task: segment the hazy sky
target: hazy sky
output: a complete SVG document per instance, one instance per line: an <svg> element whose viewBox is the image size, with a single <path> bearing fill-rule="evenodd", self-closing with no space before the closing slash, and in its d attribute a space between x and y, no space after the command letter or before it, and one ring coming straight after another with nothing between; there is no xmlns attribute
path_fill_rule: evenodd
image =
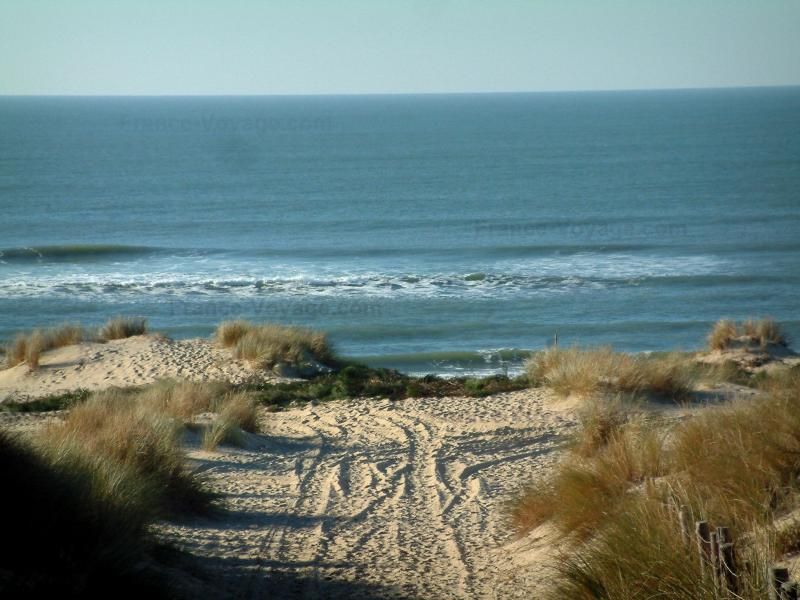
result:
<svg viewBox="0 0 800 600"><path fill-rule="evenodd" d="M800 84L800 0L391 0L0 0L0 94L270 94L523 91L735 86Z"/></svg>

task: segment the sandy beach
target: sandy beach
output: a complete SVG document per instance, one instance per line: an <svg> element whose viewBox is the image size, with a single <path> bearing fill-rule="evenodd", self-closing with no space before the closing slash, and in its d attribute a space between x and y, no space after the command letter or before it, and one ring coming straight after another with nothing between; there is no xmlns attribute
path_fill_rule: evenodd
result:
<svg viewBox="0 0 800 600"><path fill-rule="evenodd" d="M408 398L403 400L356 398L285 405L281 411L259 406L257 433L244 433L236 445L224 442L213 450L204 447L196 428L188 427L181 433L189 468L218 499L217 514L158 521L151 526L158 539L189 554L203 575L196 577L181 571L174 580L186 590L220 598L404 598L471 599L530 598L546 589L554 564L567 541L548 522L521 533L511 520L511 505L531 482L552 477L579 427L578 413L585 404L577 397L559 398L552 388L540 386L483 397ZM84 342L43 352L37 370L22 364L0 371L0 397L17 403L80 389L94 390L145 385L164 378L202 382L220 381L232 384L285 381L231 357L231 352L208 339L173 341L155 333L101 343ZM706 406L755 397L755 389L728 381L694 388L694 404L646 403L638 407L665 422L701 413ZM784 346L774 346L774 353L745 346L697 355L694 360L711 366L737 363L755 372L797 366L800 358ZM0 423L11 430L30 432L67 417L64 410L44 412L1 412Z"/></svg>
<svg viewBox="0 0 800 600"><path fill-rule="evenodd" d="M506 504L530 479L545 475L558 459L560 446L576 424L571 405L553 401L551 391L533 389L482 398L438 398L395 401L376 399L343 400L260 413L261 433L248 435L244 447L223 446L213 452L203 450L193 435L186 438L190 467L222 498L223 515L157 525L159 536L198 557L221 587L220 593L240 597L244 588L254 597L309 598L401 597L416 598L526 598L543 576L542 569L556 546L539 536L518 539L509 524ZM0 396L18 401L80 389L99 390L116 386L135 386L170 377L201 381L278 381L275 377L257 371L208 340L171 341L155 334L101 343L82 343L45 352L38 369L30 372L25 364L0 371ZM2 413L4 426L31 431L64 415L63 411L44 413Z"/></svg>
<svg viewBox="0 0 800 600"><path fill-rule="evenodd" d="M251 381L278 381L276 377L266 372L254 369L244 361L233 359L229 352L204 339L174 340L158 335L142 335L103 343L86 342L54 349L44 354L39 368L31 371L25 363L0 371L0 400L35 398L79 389L96 390L112 387L138 386L154 382L159 379L174 378L196 381L222 381L236 384Z"/></svg>
<svg viewBox="0 0 800 600"><path fill-rule="evenodd" d="M226 500L231 513L222 521L201 521L180 525L163 525L165 536L218 568L220 578L229 577L233 592L248 578L260 597L303 598L394 596L417 598L529 598L542 574L542 552L555 549L536 539L516 539L503 506L532 477L544 475L557 460L559 446L575 424L570 411L551 408L545 391L524 391L482 399L452 398L399 401L373 400L339 401L264 415L264 435L252 438L250 450L227 449L215 454L194 450L189 457ZM244 569L232 574L230 566Z"/></svg>

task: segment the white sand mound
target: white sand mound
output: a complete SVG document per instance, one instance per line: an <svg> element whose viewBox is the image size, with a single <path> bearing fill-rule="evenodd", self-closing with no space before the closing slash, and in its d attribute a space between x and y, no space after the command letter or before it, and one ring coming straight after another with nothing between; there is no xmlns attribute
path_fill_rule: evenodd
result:
<svg viewBox="0 0 800 600"><path fill-rule="evenodd" d="M448 599L528 598L545 576L542 564L555 546L538 535L516 541L505 510L506 502L533 477L544 475L556 462L563 437L575 424L571 416L547 403L549 392L533 389L481 399L464 398L338 401L266 415L261 447L212 453L193 451L190 456L226 502L229 513L218 519L162 526L165 537L208 561L237 594L245 581L262 597L293 598L406 597Z"/></svg>
<svg viewBox="0 0 800 600"><path fill-rule="evenodd" d="M228 350L221 349L208 340L199 339L175 341L156 335L144 335L101 343L89 342L55 349L42 354L39 368L32 371L24 363L9 369L0 370L0 402L7 398L26 399L83 388L93 390L117 386L141 385L163 378L177 378L199 381L217 380L238 383L254 379L275 380L274 376L253 369L243 361L234 360Z"/></svg>

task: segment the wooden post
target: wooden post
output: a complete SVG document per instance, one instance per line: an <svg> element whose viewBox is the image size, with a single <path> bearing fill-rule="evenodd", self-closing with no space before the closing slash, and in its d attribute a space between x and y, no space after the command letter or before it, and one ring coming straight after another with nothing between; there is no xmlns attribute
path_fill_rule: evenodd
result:
<svg viewBox="0 0 800 600"><path fill-rule="evenodd" d="M557 331L554 335L553 345L556 349L558 346L558 335Z"/></svg>
<svg viewBox="0 0 800 600"><path fill-rule="evenodd" d="M681 534L682 539L685 545L688 545L690 540L688 528L688 511L686 506L680 506L678 509L678 515Z"/></svg>
<svg viewBox="0 0 800 600"><path fill-rule="evenodd" d="M722 573L721 562L719 552L719 539L718 532L710 532L710 559L712 571L712 576L715 586L721 587L722 583Z"/></svg>
<svg viewBox="0 0 800 600"><path fill-rule="evenodd" d="M789 582L785 582L781 584L780 591L780 596L781 600L798 600L798 595L799 587L797 583Z"/></svg>
<svg viewBox="0 0 800 600"><path fill-rule="evenodd" d="M769 600L781 600L781 585L789 581L789 572L787 568L779 567L769 567L768 572Z"/></svg>
<svg viewBox="0 0 800 600"><path fill-rule="evenodd" d="M727 543L732 543L733 541L731 537L730 530L728 527L717 527L716 532L717 530L717 535L718 541L720 545Z"/></svg>
<svg viewBox="0 0 800 600"><path fill-rule="evenodd" d="M701 571L705 576L707 569L707 565L710 554L710 541L709 526L706 521L697 521L695 525L696 542L698 550Z"/></svg>
<svg viewBox="0 0 800 600"><path fill-rule="evenodd" d="M736 594L738 588L737 573L736 566L734 544L729 543L720 544L719 551L721 578L725 585L725 589Z"/></svg>

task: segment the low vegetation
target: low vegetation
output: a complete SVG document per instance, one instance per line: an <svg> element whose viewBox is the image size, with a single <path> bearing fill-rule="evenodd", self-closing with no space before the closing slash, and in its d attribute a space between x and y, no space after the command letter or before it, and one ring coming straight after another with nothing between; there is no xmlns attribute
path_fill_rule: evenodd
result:
<svg viewBox="0 0 800 600"><path fill-rule="evenodd" d="M85 389L79 389L66 392L58 393L38 398L27 400L19 400L7 399L0 403L0 411L5 412L18 413L41 412L59 411L68 409L75 405L84 401L90 397L91 392Z"/></svg>
<svg viewBox="0 0 800 600"><path fill-rule="evenodd" d="M0 546L0 596L7 597L82 597L105 596L112 589L131 597L173 598L180 597L161 573L165 572L158 564L162 556L160 548L147 533L148 519L130 498L124 481L118 481L113 494L108 494L114 475L106 463L72 455L70 460L41 453L28 442L0 430L0 461L4 490L14 492L0 494L0 505L5 516L4 533L6 542Z"/></svg>
<svg viewBox="0 0 800 600"><path fill-rule="evenodd" d="M70 410L61 420L50 422L23 439L0 430L0 466L3 470L3 484L15 494L1 494L4 512L8 517L7 529L20 528L0 550L0 595L37 591L79 596L109 590L112 583L125 582L124 590L151 594L155 597L177 597L159 575L160 567L150 574L151 552L160 551L148 532L153 521L215 512L215 499L202 480L188 470L183 445L192 441L187 431L201 429L201 443L210 450L222 443L237 443L247 432L258 432L258 404L253 391L233 390L227 384L161 381L143 388L111 389L93 393L83 391L22 403L3 403L4 410Z"/></svg>
<svg viewBox="0 0 800 600"><path fill-rule="evenodd" d="M244 321L230 321L221 323L217 329L216 338L223 347L230 347L235 358L247 360L258 364L262 367L269 369L281 364L293 366L304 366L313 361L325 365L334 365L336 361L333 350L324 333L298 327L270 324L254 324Z"/></svg>
<svg viewBox="0 0 800 600"><path fill-rule="evenodd" d="M32 369L38 368L41 353L53 349L79 343L85 338L85 331L78 325L66 324L59 327L48 329L37 329L28 334L19 334L6 351L6 366L11 367L24 362Z"/></svg>
<svg viewBox="0 0 800 600"><path fill-rule="evenodd" d="M46 351L80 343L84 341L93 341L102 342L144 334L147 330L146 320L141 318L127 317L117 317L108 321L96 331L87 330L79 325L68 324L46 329L36 329L26 334L19 334L5 350L5 366L9 368L24 363L32 370L37 369L39 365L41 354Z"/></svg>
<svg viewBox="0 0 800 600"><path fill-rule="evenodd" d="M769 345L788 346L788 338L777 323L768 317L758 320L748 320L738 324L733 321L725 319L716 322L708 336L708 343L709 349L719 351L728 349L738 342L747 345L756 345L764 349Z"/></svg>
<svg viewBox="0 0 800 600"><path fill-rule="evenodd" d="M34 445L55 467L77 464L89 466L97 476L93 482L98 494L112 498L118 497L123 491L130 512L137 512L143 521L151 518L201 512L209 507L210 498L196 477L187 471L181 445L182 423L156 407L136 392L112 390L96 394L71 410L63 421L48 425L35 436Z"/></svg>
<svg viewBox="0 0 800 600"><path fill-rule="evenodd" d="M307 381L252 385L242 388L252 391L262 404L278 407L294 403L324 401L360 397L377 397L395 400L418 397L442 397L451 396L484 397L495 394L528 388L528 382L526 376L514 377L499 375L482 378L444 378L433 375L418 377L409 376L392 369L373 368L357 364L350 364L333 373L324 374Z"/></svg>
<svg viewBox="0 0 800 600"><path fill-rule="evenodd" d="M686 506L692 521L702 519L716 525L726 525L736 532L741 561L750 565L740 571L740 597L754 600L768 597L763 575L768 565L783 558L782 551L800 544L791 527L779 528L778 522L800 509L800 370L794 368L765 378L763 395L724 406L706 408L690 419L664 421L648 416L625 398L599 398L587 404L581 417L581 426L572 447L552 477L531 486L514 505L512 515L518 528L525 532L549 521L575 548L556 566L557 574L548 598L601 598L609 600L658 597L679 598L718 598L710 585L705 587L694 547L685 547L672 506Z"/></svg>
<svg viewBox="0 0 800 600"><path fill-rule="evenodd" d="M222 443L238 446L243 445L244 432L254 433L259 430L258 419L258 405L251 393L243 392L229 392L222 397L216 407L218 414L209 426L205 428L202 443L203 448L210 451L214 450Z"/></svg>
<svg viewBox="0 0 800 600"><path fill-rule="evenodd" d="M529 381L536 385L546 385L563 397L574 395L587 396L613 393L651 395L678 400L687 396L694 384L694 378L690 363L683 354L653 355L634 355L615 352L609 347L591 349L554 347L535 354L526 362L526 370Z"/></svg>
<svg viewBox="0 0 800 600"><path fill-rule="evenodd" d="M107 341L126 338L141 335L147 333L147 324L146 319L138 317L131 317L121 316L112 319L105 323L100 329L98 333L98 339Z"/></svg>

